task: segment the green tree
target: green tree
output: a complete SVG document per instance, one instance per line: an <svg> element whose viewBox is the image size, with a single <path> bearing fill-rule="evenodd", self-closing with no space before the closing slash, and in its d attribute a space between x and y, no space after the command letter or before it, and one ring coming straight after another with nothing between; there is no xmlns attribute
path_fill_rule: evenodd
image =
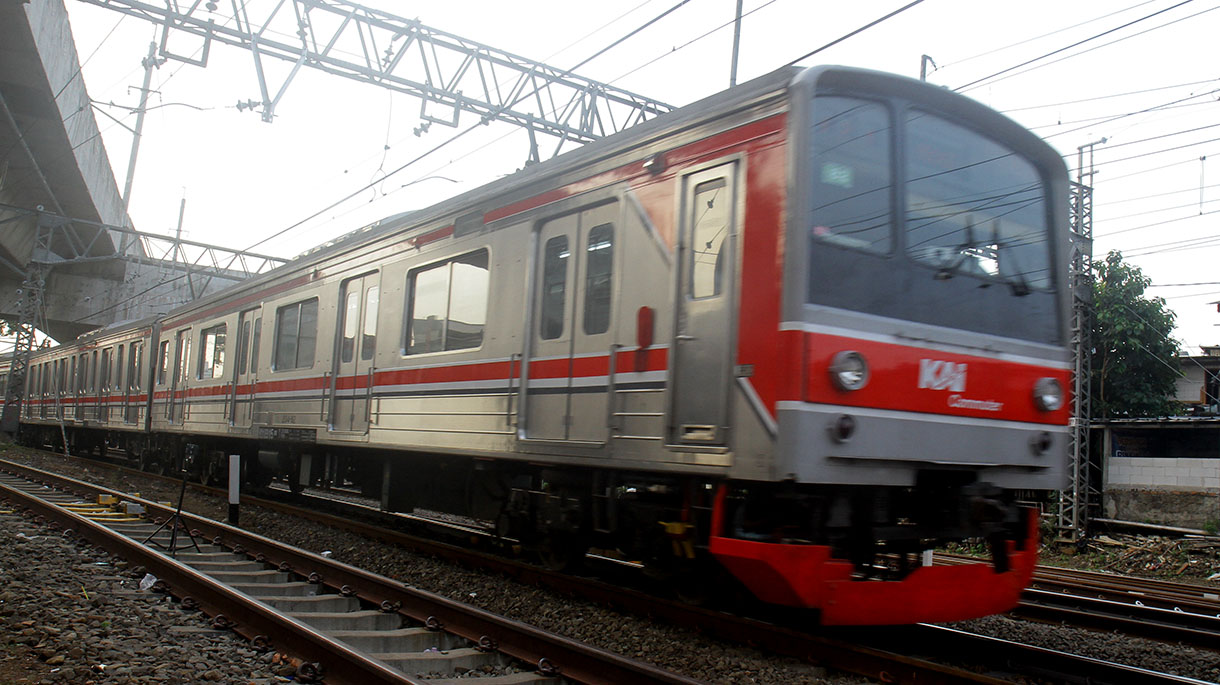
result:
<svg viewBox="0 0 1220 685"><path fill-rule="evenodd" d="M1178 360L1178 343L1170 336L1176 315L1168 309L1162 297L1145 297L1145 291L1151 282L1139 268L1124 262L1120 252L1112 251L1102 260L1094 261L1092 349L1092 413L1094 418L1167 416L1176 412L1177 404L1173 399L1176 379L1180 376Z"/></svg>

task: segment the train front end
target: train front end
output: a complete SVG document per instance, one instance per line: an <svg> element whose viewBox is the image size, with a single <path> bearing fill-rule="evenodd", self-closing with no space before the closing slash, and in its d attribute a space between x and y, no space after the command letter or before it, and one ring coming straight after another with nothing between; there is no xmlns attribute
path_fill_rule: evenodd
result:
<svg viewBox="0 0 1220 685"><path fill-rule="evenodd" d="M1019 504L1020 494L1064 487L1069 437L1068 179L1062 160L1048 145L1002 115L948 90L904 78L854 69L827 67L801 72L791 87L789 124L790 160L782 314L777 345L787 374L778 382L773 482L742 482L722 490L715 511L711 552L764 602L819 609L824 624L889 624L957 620L1004 611L1014 606L1033 572L1037 545L1038 513ZM926 552L942 543L968 539L986 540L992 560L966 566L930 566Z"/></svg>

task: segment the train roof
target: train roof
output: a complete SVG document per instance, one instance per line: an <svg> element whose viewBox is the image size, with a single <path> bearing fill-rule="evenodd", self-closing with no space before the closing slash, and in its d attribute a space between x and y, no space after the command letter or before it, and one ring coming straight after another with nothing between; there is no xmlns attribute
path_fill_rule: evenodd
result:
<svg viewBox="0 0 1220 685"><path fill-rule="evenodd" d="M395 214L354 230L303 253L287 264L176 309L175 314L185 313L196 308L208 306L227 297L237 288L255 288L301 269L309 268L347 250L357 248L401 231L431 227L439 220L456 218L462 212L483 206L491 198L509 195L537 184L540 180L588 167L633 147L644 145L657 138L736 110L748 108L785 90L802 68L786 67L661 115L620 132L592 142L548 160L527 166L504 178L500 178L426 208Z"/></svg>

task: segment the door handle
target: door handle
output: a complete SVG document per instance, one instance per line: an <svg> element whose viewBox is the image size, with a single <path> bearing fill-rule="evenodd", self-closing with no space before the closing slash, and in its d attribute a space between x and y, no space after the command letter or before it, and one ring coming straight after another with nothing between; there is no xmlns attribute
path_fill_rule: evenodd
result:
<svg viewBox="0 0 1220 685"><path fill-rule="evenodd" d="M693 341L697 340L697 337L685 334L680 334L675 336L675 340L679 342L686 342Z"/></svg>

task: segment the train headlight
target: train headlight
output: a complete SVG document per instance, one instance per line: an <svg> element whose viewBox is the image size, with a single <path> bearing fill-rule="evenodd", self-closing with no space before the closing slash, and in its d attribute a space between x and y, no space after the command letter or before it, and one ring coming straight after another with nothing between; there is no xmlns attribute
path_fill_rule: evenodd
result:
<svg viewBox="0 0 1220 685"><path fill-rule="evenodd" d="M1043 377L1036 382L1033 393L1035 404L1040 411L1054 411L1060 409L1064 402L1064 394L1062 386L1056 378Z"/></svg>
<svg viewBox="0 0 1220 685"><path fill-rule="evenodd" d="M829 367L831 380L835 387L844 391L853 391L861 389L867 385L869 378L869 368L866 360L860 353L853 351L839 351L833 358Z"/></svg>

